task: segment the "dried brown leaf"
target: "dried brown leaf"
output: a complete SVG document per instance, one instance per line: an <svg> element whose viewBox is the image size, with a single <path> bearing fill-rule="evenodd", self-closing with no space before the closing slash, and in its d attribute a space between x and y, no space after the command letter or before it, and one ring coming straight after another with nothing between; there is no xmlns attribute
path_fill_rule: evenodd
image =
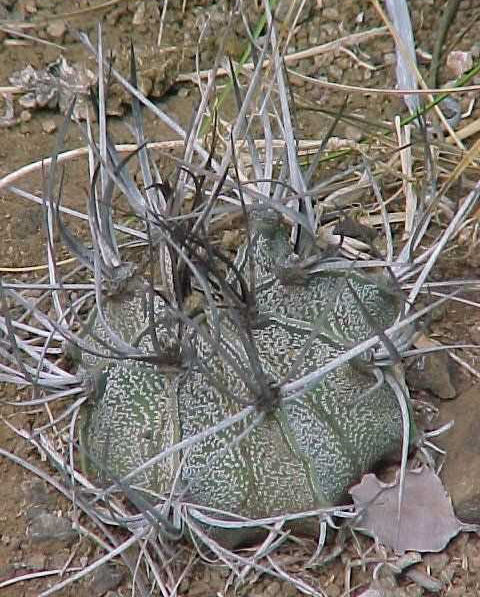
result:
<svg viewBox="0 0 480 597"><path fill-rule="evenodd" d="M397 553L411 550L421 552L440 552L460 530L462 525L455 516L450 499L446 493L441 481L434 471L428 468L423 468L418 471L407 471L405 478L405 486L399 526L397 517L399 493L398 474L396 481L391 484L382 483L374 474L366 474L360 483L351 488L350 493L358 510L362 512L358 527L387 547L393 548Z"/></svg>

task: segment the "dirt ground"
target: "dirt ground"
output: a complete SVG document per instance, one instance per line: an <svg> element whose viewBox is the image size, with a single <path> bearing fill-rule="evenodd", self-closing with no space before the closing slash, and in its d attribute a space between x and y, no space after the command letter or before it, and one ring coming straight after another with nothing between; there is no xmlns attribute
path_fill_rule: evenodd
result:
<svg viewBox="0 0 480 597"><path fill-rule="evenodd" d="M44 67L62 53L69 61L85 61L85 52L74 33L77 27L94 37L98 19L103 20L105 39L110 47L126 46L132 38L134 45L156 46L162 2L121 1L108 3L84 0L68 2L49 0L0 0L0 19L22 21L41 24L25 30L28 34L62 46L64 50L25 39L19 39L0 28L0 85L7 86L11 74L30 63L36 68ZM0 458L0 585L16 576L87 565L101 552L89 541L66 538L37 543L26 533L36 508L56 516L71 507L56 493L33 480L32 476L5 458ZM390 36L382 35L351 49L325 52L292 64L302 74L357 86L388 88L394 85L393 46ZM213 34L222 21L222 3L189 0L185 2L169 0L162 40L163 55L176 60L180 49L182 74L194 71L194 56L200 29L207 22L200 60L200 69L211 66L219 36ZM308 10L298 24L290 43L293 52L312 48L356 32L382 26L379 17L368 0L320 0L306 3ZM439 593L428 592L404 576L399 581L401 589L391 595L419 595L472 596L480 594L480 540L475 534L461 534L443 553L426 556L418 568L445 582ZM63 123L63 114L49 108L26 110L18 105L16 95L13 103L20 122L0 129L0 177L19 167L49 156L55 146L55 132ZM42 212L29 202L0 193L0 271L5 273L7 268L27 268L44 263L45 248L41 242ZM367 553L372 542L361 537L347 543L342 555L326 566L307 570L304 577L331 597L344 596L346 576L351 573L351 595L359 595L371 582L373 565L363 567L361 556ZM444 2L439 0L412 0L410 4L423 73L428 73L429 59L439 27ZM480 9L476 0L462 0L446 40L450 49L480 52L476 38ZM98 578L81 581L58 594L82 596L107 594L118 597L131 595L130 583L123 577L121 566L114 566ZM447 307L435 328L437 340L469 341L479 315L474 308ZM398 98L356 93L349 96L348 111L376 122L406 111ZM198 564L181 584L178 595L192 596L221 595L226 577L223 569ZM192 83L175 83L159 100L173 117L187 126L198 95ZM322 109L335 110L343 104L346 94L292 78L293 91L302 99ZM299 108L297 112L299 137L321 139L330 124L317 110ZM301 594L285 583L261 577L255 584L237 590L240 595L272 597ZM462 249L444 261L441 274L474 278L479 263ZM1 597L34 597L59 577L30 579L0 588ZM30 460L41 468L49 469L20 438L15 437L5 424L0 424L0 447ZM83 210L86 184L84 163L69 168L67 184L80 190L67 206ZM3 418L20 428L31 429L38 413L23 413L9 406L0 406ZM147 122L149 139L174 140L174 134L157 122ZM335 134L358 142L363 132L352 125L341 124ZM65 149L85 145L78 127L70 126ZM57 20L53 19L64 11L80 11L107 3L105 8ZM120 117L112 120L112 132L119 143L126 132ZM282 555L301 570L301 553L293 551ZM228 49L237 56L242 44L232 33ZM459 375L461 389L470 386L475 379L464 372ZM440 71L439 84L455 78L443 64ZM14 388L0 387L2 399L15 399ZM476 105L462 126L480 117L480 107ZM29 188L41 190L40 175L30 181ZM472 96L461 96L463 112L468 108ZM28 279L29 271L17 274L18 280ZM475 357L470 355L470 364L477 365ZM257 4L252 0L252 19ZM427 390L420 397L430 398Z"/></svg>

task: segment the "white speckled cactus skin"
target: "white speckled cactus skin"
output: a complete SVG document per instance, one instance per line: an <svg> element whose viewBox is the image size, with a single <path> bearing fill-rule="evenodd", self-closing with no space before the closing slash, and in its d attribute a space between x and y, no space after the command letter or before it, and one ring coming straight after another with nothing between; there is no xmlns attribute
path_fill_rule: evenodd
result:
<svg viewBox="0 0 480 597"><path fill-rule="evenodd" d="M298 512L339 503L352 483L401 446L402 418L396 395L387 384L378 383L365 357L341 366L321 380L315 388L290 401L280 402L265 410L263 419L236 441L258 416L257 410L241 422L192 446L187 452L165 460L135 478L135 484L160 493L169 492L181 460L180 487L191 502L254 518ZM101 477L106 471L121 476L175 442L188 438L240 411L252 395L244 376L201 339L195 340L196 353L177 374L163 374L156 366L128 362L84 362L87 367L95 366L100 372L96 395L88 409L82 433L84 448L91 456ZM283 263L292 257L286 229L278 226L270 229L261 225L255 234L257 324L251 330L263 372L273 387L313 371L375 332L371 324L384 328L393 323L400 305L384 278L374 279L348 271L312 275L298 283L287 284L279 273ZM251 375L246 351L228 308L220 314L220 345L247 375ZM122 317L112 316L110 322L135 321L137 335L146 323L137 303L138 294L117 298L115 308ZM244 272L246 261L244 247L237 256L237 268ZM103 336L98 320L91 326L95 334ZM159 328L159 338L172 337ZM203 325L212 325L207 313ZM163 308L160 302L156 305L157 315Z"/></svg>

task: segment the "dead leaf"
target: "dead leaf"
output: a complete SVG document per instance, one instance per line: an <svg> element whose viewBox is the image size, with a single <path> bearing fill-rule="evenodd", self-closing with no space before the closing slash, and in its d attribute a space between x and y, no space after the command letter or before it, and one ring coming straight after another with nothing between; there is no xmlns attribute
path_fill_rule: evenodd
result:
<svg viewBox="0 0 480 597"><path fill-rule="evenodd" d="M373 474L366 474L360 483L351 488L350 493L358 510L362 512L357 528L376 538L384 546L393 548L397 552L411 551L426 552L440 552L460 530L462 526L455 516L450 499L447 495L440 479L433 470L425 467L417 471L408 471L405 476L404 494L401 511L400 529L397 522L399 490L399 474L393 484L384 484Z"/></svg>

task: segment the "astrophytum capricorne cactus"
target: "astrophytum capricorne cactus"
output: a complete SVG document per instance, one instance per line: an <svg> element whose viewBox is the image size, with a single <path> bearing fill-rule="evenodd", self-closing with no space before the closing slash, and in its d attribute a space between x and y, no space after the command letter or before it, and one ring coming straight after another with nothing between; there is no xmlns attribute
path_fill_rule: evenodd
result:
<svg viewBox="0 0 480 597"><path fill-rule="evenodd" d="M345 269L334 272L302 275L290 245L288 233L276 216L256 210L252 214L253 234L250 244L240 247L230 278L230 289L236 289L235 276L247 278L248 259L254 260L255 307L225 301L214 315L211 306L195 316L195 325L182 349L178 340L178 367L166 372L163 361L144 363L130 359L102 360L86 354L83 365L95 373L95 391L86 411L82 434L84 449L94 469L107 479L122 477L177 442L193 437L239 413L247 404L254 407L242 420L170 455L129 479L131 485L159 494L175 491L190 502L253 519L311 510L340 503L350 485L387 456L400 449L402 438L402 415L396 395L364 354L332 371L311 388L297 396L281 398L278 392L281 384L313 372L355 344L394 323L401 304L385 277L368 277ZM143 352L155 353L151 333L153 320L157 347L170 350L175 333L166 303L159 297L154 298L152 316L148 316L148 285L140 279L114 297L105 296L102 319L93 312L83 339L98 347L100 341L108 345L108 328ZM236 542L231 530L227 542Z"/></svg>

